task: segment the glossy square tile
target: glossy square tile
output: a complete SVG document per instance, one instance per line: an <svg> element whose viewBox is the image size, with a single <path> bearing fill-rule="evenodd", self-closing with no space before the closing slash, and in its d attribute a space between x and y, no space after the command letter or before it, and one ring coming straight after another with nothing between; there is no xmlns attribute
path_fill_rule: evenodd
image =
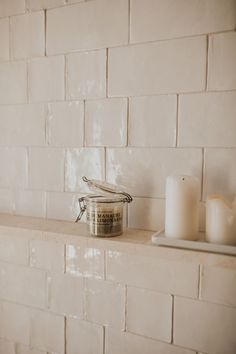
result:
<svg viewBox="0 0 236 354"><path fill-rule="evenodd" d="M20 146L42 146L46 144L45 129L46 110L44 104L26 104L22 105L4 105L0 106L0 145L3 146L13 147Z"/></svg>
<svg viewBox="0 0 236 354"><path fill-rule="evenodd" d="M0 19L0 61L5 61L9 60L9 46L10 48L9 41L9 19L7 18L3 18L5 19Z"/></svg>
<svg viewBox="0 0 236 354"><path fill-rule="evenodd" d="M166 177L169 175L177 174L196 175L201 181L202 159L202 151L199 149L151 148L133 148L123 149L120 148L116 149L108 149L106 154L107 158L106 162L107 174L107 180L111 183L125 186L126 190L133 196L142 197L161 198L165 198L165 191Z"/></svg>
<svg viewBox="0 0 236 354"><path fill-rule="evenodd" d="M76 319L69 318L67 321L67 334L66 338L67 354L89 354L94 353L99 354L103 354L103 327L85 321L81 321Z"/></svg>
<svg viewBox="0 0 236 354"><path fill-rule="evenodd" d="M28 176L27 177L28 162L27 153L26 149L20 148L0 148L0 167L1 165L0 174L0 187L23 187L23 188L27 186Z"/></svg>
<svg viewBox="0 0 236 354"><path fill-rule="evenodd" d="M1 0L0 3L0 17L6 17L22 13L26 12L25 11L25 0L15 0L7 1Z"/></svg>
<svg viewBox="0 0 236 354"><path fill-rule="evenodd" d="M89 190L85 183L82 179L83 176L87 176L87 178L92 179L103 179L104 175L104 150L101 148L83 148L79 149L68 149L66 156L66 170L65 185L66 191L70 191L72 192L77 191L83 193L88 193Z"/></svg>
<svg viewBox="0 0 236 354"><path fill-rule="evenodd" d="M236 51L236 32L230 32L228 33L217 34L209 36L209 75L208 90L230 90L236 88L236 75L235 71Z"/></svg>
<svg viewBox="0 0 236 354"><path fill-rule="evenodd" d="M66 272L75 275L79 276L92 277L103 279L104 277L105 266L104 263L105 258L104 251L99 249L72 245L66 245Z"/></svg>
<svg viewBox="0 0 236 354"><path fill-rule="evenodd" d="M99 51L94 51L84 52L73 54L67 55L67 92L66 94L68 99L87 99L94 98L105 97L106 93L106 50L101 50Z"/></svg>
<svg viewBox="0 0 236 354"><path fill-rule="evenodd" d="M127 99L106 99L102 100L98 100L90 101L86 102L85 117L85 141L87 146L125 146L127 141Z"/></svg>
<svg viewBox="0 0 236 354"><path fill-rule="evenodd" d="M23 190L19 190L14 192L15 208L15 213L19 215L25 215L29 216L42 217L42 218L46 216L46 192L36 191Z"/></svg>
<svg viewBox="0 0 236 354"><path fill-rule="evenodd" d="M14 62L0 62L0 104L9 104L26 103L27 99L27 67L25 62L18 61Z"/></svg>
<svg viewBox="0 0 236 354"><path fill-rule="evenodd" d="M26 5L27 9L32 10L48 9L64 5L66 4L66 0L26 0Z"/></svg>
<svg viewBox="0 0 236 354"><path fill-rule="evenodd" d="M50 241L40 240L32 240L30 243L30 266L34 267L47 270L53 273L57 272L62 273L64 272L64 259L65 255L64 250L64 245L60 243Z"/></svg>
<svg viewBox="0 0 236 354"><path fill-rule="evenodd" d="M65 65L63 56L54 56L52 57L34 59L30 61L28 66L29 84L29 97L31 102L36 102L59 101L64 99L64 67Z"/></svg>
<svg viewBox="0 0 236 354"><path fill-rule="evenodd" d="M84 122L84 104L81 100L76 102L66 102L50 103L48 106L47 129L48 129L47 135L49 145L55 146L78 147L83 146L83 142Z"/></svg>
<svg viewBox="0 0 236 354"><path fill-rule="evenodd" d="M36 12L34 13L28 13L23 15L17 16L12 17L10 21L11 31L12 55L14 59L26 58L30 57L43 56L45 51L45 45L44 22L44 12Z"/></svg>
<svg viewBox="0 0 236 354"><path fill-rule="evenodd" d="M31 148L29 151L29 186L33 189L53 191L62 191L64 188L64 163L65 153L63 149L49 147L51 148Z"/></svg>
<svg viewBox="0 0 236 354"><path fill-rule="evenodd" d="M81 318L83 317L83 280L84 279L68 275L58 275L52 274L54 275L49 275L47 279L48 283L48 301L49 309L55 313L64 315L68 315L75 316Z"/></svg>
<svg viewBox="0 0 236 354"><path fill-rule="evenodd" d="M191 146L198 147L202 146L205 147L236 147L236 123L235 119L236 103L236 92L224 92L218 93L214 93L202 93L196 94L180 95L179 102L179 116L178 139L178 145L187 147Z"/></svg>
<svg viewBox="0 0 236 354"><path fill-rule="evenodd" d="M124 329L125 322L125 289L122 285L115 283L100 280L90 279L86 279L85 288L85 319L91 322L107 326L110 326L122 330Z"/></svg>
<svg viewBox="0 0 236 354"><path fill-rule="evenodd" d="M172 314L172 297L169 295L154 292L142 289L128 287L127 292L127 331L138 334L155 339L160 340L171 343Z"/></svg>
<svg viewBox="0 0 236 354"><path fill-rule="evenodd" d="M47 17L47 54L66 53L79 50L97 49L120 45L128 43L128 5L127 0L102 0L98 2L88 1L79 3L71 6L54 9L49 11Z"/></svg>
<svg viewBox="0 0 236 354"><path fill-rule="evenodd" d="M161 146L175 146L176 134L177 96L173 95L160 95L162 96L139 97L131 98L129 108L129 145L134 146Z"/></svg>

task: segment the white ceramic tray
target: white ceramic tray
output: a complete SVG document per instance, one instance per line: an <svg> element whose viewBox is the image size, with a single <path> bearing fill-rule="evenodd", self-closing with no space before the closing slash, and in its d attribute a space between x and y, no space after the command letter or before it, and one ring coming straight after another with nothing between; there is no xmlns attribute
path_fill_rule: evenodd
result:
<svg viewBox="0 0 236 354"><path fill-rule="evenodd" d="M165 237L165 233L162 231L155 233L152 237L152 242L158 246L174 248L186 249L188 250L199 251L215 253L221 254L228 255L236 256L236 246L222 245L216 244L212 244L205 241L205 234L200 232L199 237L199 241L193 241L183 240L173 239Z"/></svg>

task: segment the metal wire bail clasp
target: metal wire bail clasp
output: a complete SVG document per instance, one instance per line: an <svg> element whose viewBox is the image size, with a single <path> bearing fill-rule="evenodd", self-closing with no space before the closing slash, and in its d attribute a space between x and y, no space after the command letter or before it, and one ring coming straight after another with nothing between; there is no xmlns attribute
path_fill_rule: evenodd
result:
<svg viewBox="0 0 236 354"><path fill-rule="evenodd" d="M81 220L82 217L86 209L87 205L85 203L85 197L82 197L78 199L79 204L80 208L80 212L75 222L79 222L77 221Z"/></svg>

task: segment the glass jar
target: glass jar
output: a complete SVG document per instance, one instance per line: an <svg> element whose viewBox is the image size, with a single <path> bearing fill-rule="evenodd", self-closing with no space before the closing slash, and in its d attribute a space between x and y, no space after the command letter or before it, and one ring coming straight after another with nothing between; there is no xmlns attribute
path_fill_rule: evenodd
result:
<svg viewBox="0 0 236 354"><path fill-rule="evenodd" d="M123 232L123 221L124 209L125 203L129 203L132 201L132 197L127 193L120 191L117 186L115 186L99 181L89 180L84 176L83 179L89 186L93 191L97 191L104 192L100 195L88 195L79 199L80 213L76 221L80 220L84 212L86 211L86 220L89 234L93 236L108 237L121 235Z"/></svg>

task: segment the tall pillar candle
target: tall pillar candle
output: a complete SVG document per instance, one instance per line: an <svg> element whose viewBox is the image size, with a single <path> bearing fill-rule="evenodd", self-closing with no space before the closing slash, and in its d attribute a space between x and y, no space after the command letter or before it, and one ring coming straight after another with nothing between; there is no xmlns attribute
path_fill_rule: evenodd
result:
<svg viewBox="0 0 236 354"><path fill-rule="evenodd" d="M221 244L236 245L236 200L232 203L220 196L209 196L206 202L206 240L212 243Z"/></svg>
<svg viewBox="0 0 236 354"><path fill-rule="evenodd" d="M199 181L196 177L192 176L186 176L171 176L167 177L166 186L166 198L165 221L165 233L166 237L177 239L193 240L197 240L198 236L199 224L199 205L200 185Z"/></svg>

